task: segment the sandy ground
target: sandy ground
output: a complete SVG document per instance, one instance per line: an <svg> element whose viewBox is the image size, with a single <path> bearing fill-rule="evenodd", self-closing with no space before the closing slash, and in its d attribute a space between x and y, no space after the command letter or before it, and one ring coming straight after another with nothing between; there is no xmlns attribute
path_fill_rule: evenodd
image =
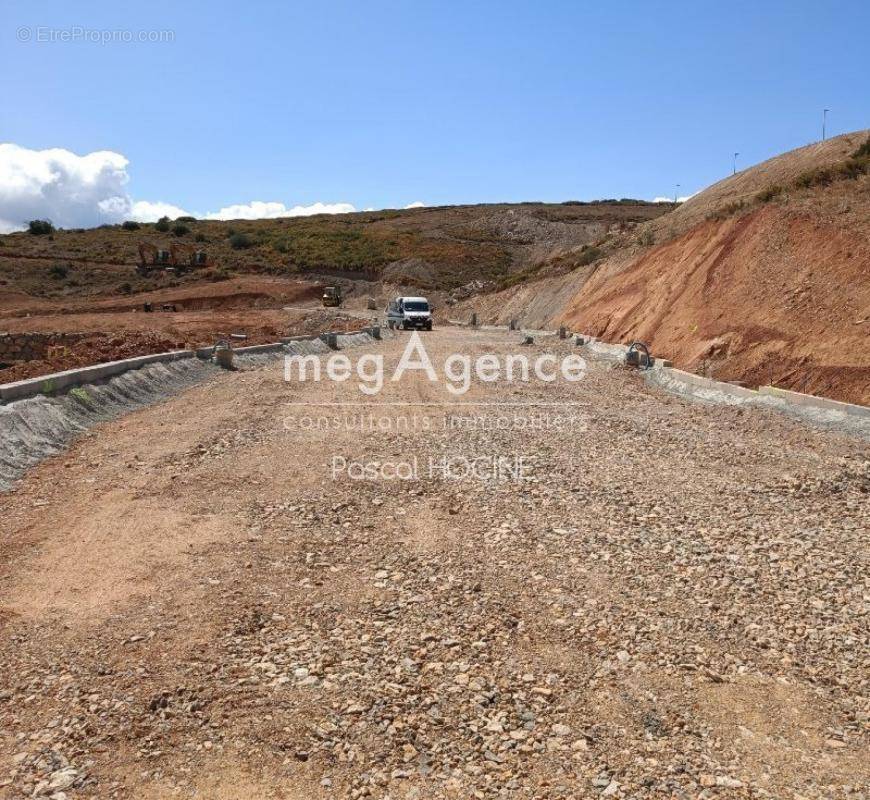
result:
<svg viewBox="0 0 870 800"><path fill-rule="evenodd" d="M855 798L868 796L868 631L866 602L870 472L868 445L802 426L770 412L696 405L659 393L630 372L594 363L579 384L478 384L459 399L416 373L369 399L347 383L285 383L279 365L224 375L157 406L100 427L65 454L37 466L0 504L0 797L237 798L587 798ZM564 354L568 345L551 339L523 349L508 334L444 329L424 337L436 365L452 352ZM330 472L335 460L413 463L419 471L413 480L359 479ZM525 480L462 478L463 458L522 460ZM408 338L386 340L378 350L394 366ZM455 470L451 477L427 464L445 455Z"/></svg>

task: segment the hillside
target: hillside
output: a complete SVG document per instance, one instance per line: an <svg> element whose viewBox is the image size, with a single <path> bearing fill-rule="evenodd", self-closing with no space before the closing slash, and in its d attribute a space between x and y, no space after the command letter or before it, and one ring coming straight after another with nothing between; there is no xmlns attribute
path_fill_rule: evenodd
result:
<svg viewBox="0 0 870 800"><path fill-rule="evenodd" d="M38 359L0 362L0 383L86 364L174 348L208 345L229 332L246 334L249 343L272 342L281 336L325 328L344 329L370 316L368 297L382 304L386 294L410 287L414 292L425 291L439 304L453 302L451 292L465 295L478 288L504 286L557 254L592 245L615 232L632 230L666 212L670 206L629 200L613 202L463 206L254 221L223 222L179 220L163 232L155 225L108 226L91 230L61 230L39 236L23 233L0 236L0 332L12 334L61 333L78 337L75 346L54 347ZM181 276L162 271L140 277L135 269L140 241L165 249L177 241L205 249L214 266ZM320 308L319 298L324 283L342 283L350 316ZM151 304L155 313L142 313L145 302Z"/></svg>
<svg viewBox="0 0 870 800"><path fill-rule="evenodd" d="M611 341L641 340L682 367L753 386L768 383L863 404L870 402L870 353L865 346L870 334L870 176L859 171L853 178L850 158L869 135L863 130L784 154L711 186L672 212L642 226L638 234L614 243L599 262L550 276L540 280L472 301L476 311L489 321L505 322L516 315L531 327L563 323Z"/></svg>
<svg viewBox="0 0 870 800"><path fill-rule="evenodd" d="M0 236L0 292L55 298L99 295L112 292L133 293L159 288L162 277L140 278L133 269L138 260L137 243L144 242L163 248L180 241L206 250L217 266L217 273L195 274L181 279L188 282L240 273L262 273L287 276L334 275L355 279L379 279L431 289L453 289L473 281L504 281L508 276L560 253L598 241L614 231L630 230L669 211L671 205L628 200L624 201L553 204L533 203L444 207L233 222L184 220L172 224L170 231L160 232L154 224L142 224L134 230L115 225L86 230L60 230L50 236L19 233Z"/></svg>

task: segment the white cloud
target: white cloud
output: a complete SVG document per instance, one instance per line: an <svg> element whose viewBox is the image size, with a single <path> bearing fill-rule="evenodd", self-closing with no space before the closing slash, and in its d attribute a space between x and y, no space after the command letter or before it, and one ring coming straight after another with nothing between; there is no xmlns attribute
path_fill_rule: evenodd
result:
<svg viewBox="0 0 870 800"><path fill-rule="evenodd" d="M149 201L137 201L132 203L132 206L129 212L129 218L141 222L155 222L164 216L174 219L180 216L195 216L181 208L172 204L160 201L155 202Z"/></svg>
<svg viewBox="0 0 870 800"><path fill-rule="evenodd" d="M342 203L326 204L318 202L308 206L296 206L289 208L280 202L251 201L251 203L233 205L222 208L216 212L211 212L205 215L205 219L219 220L280 218L287 217L308 216L318 214L335 214L350 213L356 211L355 207L348 203Z"/></svg>
<svg viewBox="0 0 870 800"><path fill-rule="evenodd" d="M316 203L306 206L287 207L284 203L259 201L223 207L219 211L200 214L189 212L174 204L162 201L134 200L127 190L129 160L121 154L110 151L98 151L81 156L61 148L34 150L11 144L0 144L0 234L25 229L30 219L50 219L56 226L65 228L92 227L105 223L116 224L128 219L146 222L155 221L161 217L196 216L207 219L252 219L348 213L355 211L355 207L348 203Z"/></svg>
<svg viewBox="0 0 870 800"><path fill-rule="evenodd" d="M673 203L675 198L669 197L659 196L654 198L652 202L657 203ZM677 197L677 202L681 203L686 201L695 195L681 196Z"/></svg>
<svg viewBox="0 0 870 800"><path fill-rule="evenodd" d="M404 209L411 209L423 207L426 205L421 201L416 201L404 206Z"/></svg>
<svg viewBox="0 0 870 800"><path fill-rule="evenodd" d="M0 230L7 232L24 228L30 219L48 218L61 227L82 227L123 220L129 208L129 198L126 192L128 160L120 154L109 151L98 151L83 156L58 148L37 151L10 144L0 144Z"/></svg>

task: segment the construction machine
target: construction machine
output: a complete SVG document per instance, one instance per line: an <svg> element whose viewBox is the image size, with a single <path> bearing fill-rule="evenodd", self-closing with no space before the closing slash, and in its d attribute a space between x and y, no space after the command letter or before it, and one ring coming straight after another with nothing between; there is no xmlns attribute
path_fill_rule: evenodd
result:
<svg viewBox="0 0 870 800"><path fill-rule="evenodd" d="M322 305L325 307L337 307L342 305L342 295L340 286L325 286L322 298Z"/></svg>
<svg viewBox="0 0 870 800"><path fill-rule="evenodd" d="M150 243L140 242L138 246L140 261L137 266L137 270L140 274L145 275L155 270L165 269L172 266L170 251L158 248Z"/></svg>
<svg viewBox="0 0 870 800"><path fill-rule="evenodd" d="M192 245L181 243L173 243L170 247L170 257L172 265L179 274L189 270L201 269L213 266L208 257L206 251L197 248Z"/></svg>

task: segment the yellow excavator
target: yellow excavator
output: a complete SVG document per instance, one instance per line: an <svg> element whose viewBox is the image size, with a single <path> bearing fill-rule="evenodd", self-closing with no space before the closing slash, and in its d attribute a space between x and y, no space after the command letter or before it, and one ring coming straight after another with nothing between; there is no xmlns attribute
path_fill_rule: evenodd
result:
<svg viewBox="0 0 870 800"><path fill-rule="evenodd" d="M164 269L172 266L170 251L158 248L150 243L144 242L140 242L138 248L140 260L136 271L145 276L152 271Z"/></svg>
<svg viewBox="0 0 870 800"><path fill-rule="evenodd" d="M205 268L213 266L212 261L211 263L205 250L198 249L191 245L182 243L174 243L170 245L170 257L171 263L178 275L186 271Z"/></svg>

